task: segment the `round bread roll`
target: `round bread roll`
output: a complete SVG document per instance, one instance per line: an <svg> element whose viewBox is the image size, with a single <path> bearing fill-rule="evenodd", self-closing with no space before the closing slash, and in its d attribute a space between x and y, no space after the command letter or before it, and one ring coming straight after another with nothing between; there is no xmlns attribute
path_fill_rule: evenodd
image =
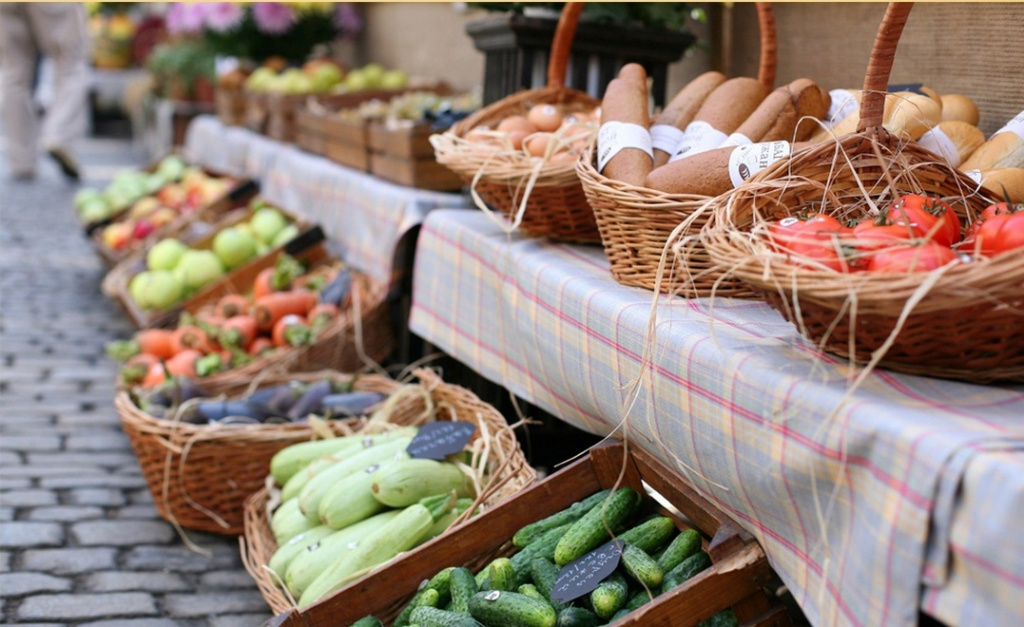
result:
<svg viewBox="0 0 1024 627"><path fill-rule="evenodd" d="M977 126L980 117L978 107L972 99L962 94L946 94L941 96L942 102L942 121L954 120L961 121Z"/></svg>
<svg viewBox="0 0 1024 627"><path fill-rule="evenodd" d="M965 171L970 170L979 170L984 171L1002 168L1024 168L1024 138L1008 125L1004 130L997 131L962 164L961 169ZM1024 111L1010 122L1019 124L1024 123Z"/></svg>
<svg viewBox="0 0 1024 627"><path fill-rule="evenodd" d="M886 94L883 116L883 127L891 133L906 136L910 139L916 140L940 122L942 110L940 104L928 96L911 92L899 92ZM815 133L811 138L812 142L828 140L834 136L841 137L857 130L860 120L860 113L859 109L848 115L829 130Z"/></svg>
<svg viewBox="0 0 1024 627"><path fill-rule="evenodd" d="M1024 203L1024 168L1002 168L981 172L981 185L998 199L1005 200L1008 196L1010 203Z"/></svg>
<svg viewBox="0 0 1024 627"><path fill-rule="evenodd" d="M928 150L946 159L952 167L958 167L972 153L985 142L985 137L983 132L975 126L961 121L950 120L942 122L919 138L918 143Z"/></svg>

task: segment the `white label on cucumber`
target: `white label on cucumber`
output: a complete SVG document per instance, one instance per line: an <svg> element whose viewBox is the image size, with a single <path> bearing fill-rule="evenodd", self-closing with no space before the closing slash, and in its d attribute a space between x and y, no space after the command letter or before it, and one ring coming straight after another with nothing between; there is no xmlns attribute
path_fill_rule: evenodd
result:
<svg viewBox="0 0 1024 627"><path fill-rule="evenodd" d="M362 442L364 448L369 448L373 446L374 444L373 439L369 437L366 437Z"/></svg>
<svg viewBox="0 0 1024 627"><path fill-rule="evenodd" d="M316 550L320 547L320 544L321 543L317 542L307 547L307 551L312 552Z"/></svg>
<svg viewBox="0 0 1024 627"><path fill-rule="evenodd" d="M501 595L500 591L497 590L493 590L486 595L485 598L488 601L495 601L499 599Z"/></svg>
<svg viewBox="0 0 1024 627"><path fill-rule="evenodd" d="M652 138L649 130L637 124L613 121L602 124L598 134L598 171L601 172L610 160L623 150L631 148L642 150L653 160Z"/></svg>
<svg viewBox="0 0 1024 627"><path fill-rule="evenodd" d="M954 168L960 165L960 156L957 147L947 134L938 127L934 127L927 132L918 139L918 144L927 150L943 158Z"/></svg>
<svg viewBox="0 0 1024 627"><path fill-rule="evenodd" d="M350 541L346 546L347 549L352 550L356 549L359 545L359 541Z"/></svg>
<svg viewBox="0 0 1024 627"><path fill-rule="evenodd" d="M716 129L708 123L703 121L690 122L685 131L685 137L669 161L674 161L720 147L726 140L728 136L724 133Z"/></svg>
<svg viewBox="0 0 1024 627"><path fill-rule="evenodd" d="M724 143L719 147L724 147L748 145L753 144L752 140L742 133L737 132L728 136Z"/></svg>
<svg viewBox="0 0 1024 627"><path fill-rule="evenodd" d="M728 169L731 181L734 187L738 186L757 173L763 170L773 163L788 156L791 152L791 145L785 141L777 141L773 142L757 143L746 146L736 147L730 155Z"/></svg>
<svg viewBox="0 0 1024 627"><path fill-rule="evenodd" d="M1004 132L1012 132L1019 136L1024 141L1024 111L1021 111L1008 122L996 134Z"/></svg>
<svg viewBox="0 0 1024 627"><path fill-rule="evenodd" d="M379 469L380 465L379 464L375 464L366 468L365 471L368 474L372 473Z"/></svg>
<svg viewBox="0 0 1024 627"><path fill-rule="evenodd" d="M825 121L826 125L830 128L852 114L859 110L859 105L853 93L848 90L842 89L834 89L829 92L831 100L830 108Z"/></svg>
<svg viewBox="0 0 1024 627"><path fill-rule="evenodd" d="M684 132L677 127L667 124L655 124L650 129L653 149L665 152L670 155L674 154L684 137Z"/></svg>

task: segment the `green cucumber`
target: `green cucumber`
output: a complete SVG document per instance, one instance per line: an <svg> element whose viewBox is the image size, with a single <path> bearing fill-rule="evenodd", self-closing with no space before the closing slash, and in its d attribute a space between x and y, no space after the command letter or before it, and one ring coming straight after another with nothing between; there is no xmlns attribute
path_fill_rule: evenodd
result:
<svg viewBox="0 0 1024 627"><path fill-rule="evenodd" d="M353 623L350 627L384 627L381 621L372 615L368 615Z"/></svg>
<svg viewBox="0 0 1024 627"><path fill-rule="evenodd" d="M543 595L534 584L528 583L521 585L517 588L516 592L542 601L547 602Z"/></svg>
<svg viewBox="0 0 1024 627"><path fill-rule="evenodd" d="M684 531L677 535L657 560L660 567L667 573L680 564L685 559L695 554L701 550L701 537L699 532L692 528Z"/></svg>
<svg viewBox="0 0 1024 627"><path fill-rule="evenodd" d="M434 523L426 535L423 541L426 542L444 533L454 523L456 519L472 506L473 500L467 498L457 499L455 506L446 513L441 516L436 518Z"/></svg>
<svg viewBox="0 0 1024 627"><path fill-rule="evenodd" d="M468 610L469 599L478 592L478 587L471 571L463 567L457 567L452 569L449 575L449 580L451 601L451 611L464 614L468 614Z"/></svg>
<svg viewBox="0 0 1024 627"><path fill-rule="evenodd" d="M423 590L421 588L413 597L396 617L393 623L393 627L408 627L411 623L411 617L412 613L419 605L417 604L420 598L423 594Z"/></svg>
<svg viewBox="0 0 1024 627"><path fill-rule="evenodd" d="M555 610L560 610L565 604L552 600L551 595L554 586L560 572L560 567L550 560L543 558L537 558L531 561L531 575L534 584L544 597L551 605Z"/></svg>
<svg viewBox="0 0 1024 627"><path fill-rule="evenodd" d="M499 557L492 561L487 568L487 576L483 584L480 586L480 590L489 590L514 591L517 586L517 578L515 570L509 558L503 557Z"/></svg>
<svg viewBox="0 0 1024 627"><path fill-rule="evenodd" d="M416 609L422 607L438 608L441 603L441 596L439 590L428 588L424 588L419 595L417 595L414 605Z"/></svg>
<svg viewBox="0 0 1024 627"><path fill-rule="evenodd" d="M527 525L518 530L513 537L513 545L522 548L527 546L542 536L548 530L574 522L580 518L596 505L601 502L610 494L610 490L602 490L550 516Z"/></svg>
<svg viewBox="0 0 1024 627"><path fill-rule="evenodd" d="M530 576L530 562L536 558L544 558L553 561L555 548L561 538L573 523L567 523L558 527L550 529L510 558L517 575L517 582L526 583Z"/></svg>
<svg viewBox="0 0 1024 627"><path fill-rule="evenodd" d="M372 486L373 496L384 505L395 508L405 507L430 496L455 491L459 497L470 497L473 490L465 473L455 464L428 459L406 459L383 468L375 474Z"/></svg>
<svg viewBox="0 0 1024 627"><path fill-rule="evenodd" d="M603 619L607 620L627 604L629 596L628 583L624 576L616 571L600 583L596 589L592 591L590 596L591 604L596 614Z"/></svg>
<svg viewBox="0 0 1024 627"><path fill-rule="evenodd" d="M554 555L554 562L562 567L606 542L610 538L608 529L614 529L626 521L637 509L641 500L641 495L628 486L615 491L607 500L596 506L575 522L571 526L557 544Z"/></svg>
<svg viewBox="0 0 1024 627"><path fill-rule="evenodd" d="M633 595L628 601L625 607L624 607L614 614L609 622L612 623L616 622L624 616L650 602L652 599L651 595L646 590L640 590Z"/></svg>
<svg viewBox="0 0 1024 627"><path fill-rule="evenodd" d="M700 551L684 560L677 566L665 574L662 584L662 593L680 585L695 575L711 566L711 560L709 555L705 551Z"/></svg>
<svg viewBox="0 0 1024 627"><path fill-rule="evenodd" d="M431 607L426 607L423 606L415 608L411 614L411 620L415 623L423 627L481 627L480 623L469 615L465 614L447 611Z"/></svg>
<svg viewBox="0 0 1024 627"><path fill-rule="evenodd" d="M570 606L563 609L557 614L557 627L596 627L604 622L593 612L583 607Z"/></svg>
<svg viewBox="0 0 1024 627"><path fill-rule="evenodd" d="M450 602L451 598L451 583L450 576L455 567L447 567L434 575L427 583L423 590L435 590L438 594L438 600L434 607L442 608Z"/></svg>
<svg viewBox="0 0 1024 627"><path fill-rule="evenodd" d="M318 526L294 537L278 547L269 561L268 566L277 576L274 582L283 585L288 566L296 557L313 545L336 531L327 526Z"/></svg>
<svg viewBox="0 0 1024 627"><path fill-rule="evenodd" d="M488 627L555 627L557 623L557 614L554 608L546 602L515 592L495 591L475 593L471 598L469 604L470 615Z"/></svg>
<svg viewBox="0 0 1024 627"><path fill-rule="evenodd" d="M626 544L622 550L621 563L627 574L639 583L649 588L656 588L662 584L665 574L656 561L640 548L632 545Z"/></svg>
<svg viewBox="0 0 1024 627"><path fill-rule="evenodd" d="M635 546L649 554L657 550L671 539L676 530L674 522L671 518L664 516L657 516L631 528L617 537L626 544Z"/></svg>
<svg viewBox="0 0 1024 627"><path fill-rule="evenodd" d="M739 622L731 608L729 608L714 615L710 618L700 622L697 627L739 627Z"/></svg>

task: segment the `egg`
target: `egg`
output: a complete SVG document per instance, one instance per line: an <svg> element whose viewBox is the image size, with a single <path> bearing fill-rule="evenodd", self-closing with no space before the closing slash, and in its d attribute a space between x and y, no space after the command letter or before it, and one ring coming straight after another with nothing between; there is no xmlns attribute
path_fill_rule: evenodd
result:
<svg viewBox="0 0 1024 627"><path fill-rule="evenodd" d="M513 131L524 131L527 135L538 130L528 119L520 115L513 115L502 120L497 127L498 132L510 133Z"/></svg>
<svg viewBox="0 0 1024 627"><path fill-rule="evenodd" d="M530 155L537 156L544 156L553 137L550 133L536 133L527 138L524 143L526 150Z"/></svg>
<svg viewBox="0 0 1024 627"><path fill-rule="evenodd" d="M507 136L512 145L515 150L519 150L523 147L523 143L526 137L533 133L530 131L518 129L507 132Z"/></svg>
<svg viewBox="0 0 1024 627"><path fill-rule="evenodd" d="M577 160L577 156L567 151L556 152L549 160L549 163L553 164L566 165L574 164Z"/></svg>
<svg viewBox="0 0 1024 627"><path fill-rule="evenodd" d="M532 107L528 113L527 118L539 131L546 132L552 132L558 129L561 125L563 120L563 116L555 106L548 104L540 104Z"/></svg>

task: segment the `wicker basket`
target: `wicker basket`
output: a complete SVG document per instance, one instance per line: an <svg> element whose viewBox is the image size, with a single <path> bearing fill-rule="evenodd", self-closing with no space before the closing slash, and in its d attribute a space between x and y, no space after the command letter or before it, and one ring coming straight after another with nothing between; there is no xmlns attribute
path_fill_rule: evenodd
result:
<svg viewBox="0 0 1024 627"><path fill-rule="evenodd" d="M468 390L456 385L445 383L432 370L418 369L414 374L424 388L428 391L434 405L438 410L438 419L456 420L477 423L479 427L474 440L469 446L478 449L484 432L488 433L492 459L496 459L489 481L476 501L486 510L534 483L536 474L523 455L515 435L503 417L491 406L483 402ZM269 509L270 494L265 487L252 495L245 505L245 533L241 548L244 566L256 582L272 611L278 614L294 608L285 593L275 585L275 581L266 566L278 546L270 527ZM473 507L452 525L457 525L469 517L469 513L478 508ZM345 593L343 589L336 594Z"/></svg>
<svg viewBox="0 0 1024 627"><path fill-rule="evenodd" d="M519 228L528 235L575 243L600 243L600 233L572 163L535 162L523 153L501 150L481 151L479 145L465 139L467 132L480 125L492 125L513 114L525 114L535 104L555 104L565 112L591 111L601 103L582 91L566 88L564 84L568 58L582 3L567 3L559 21L552 46L546 87L517 93L489 105L457 124L449 131L431 137L437 161L457 173L469 187L478 206L489 213L492 207L507 219L512 229Z"/></svg>
<svg viewBox="0 0 1024 627"><path fill-rule="evenodd" d="M230 88L218 86L214 92L214 100L217 117L225 126L242 126L246 119L247 100L245 91L242 87Z"/></svg>
<svg viewBox="0 0 1024 627"><path fill-rule="evenodd" d="M270 460L276 452L289 445L313 439L315 432L309 424L258 424L198 425L156 418L139 409L127 391L117 393L114 403L145 477L159 516L181 528L238 536L243 532L243 507L246 499L265 485ZM329 377L336 381L352 381L352 376L330 371L306 374L271 374L257 378L260 388L295 380L314 381ZM402 385L391 379L375 375L362 375L354 378L353 389L391 395ZM392 414L392 423L412 424L425 413L421 396L419 402L400 403L400 408ZM364 421L360 419L326 422L335 434L339 435L360 429ZM236 395L245 392L246 386L235 390Z"/></svg>
<svg viewBox="0 0 1024 627"><path fill-rule="evenodd" d="M691 298L708 296L751 297L754 293L738 279L722 276L698 242L691 236L700 232L712 213L704 207L710 197L695 195L671 194L648 188L634 186L611 179L598 172L595 163L595 146L591 147L576 164L577 173L598 225L613 277L621 284L672 293ZM773 12L769 3L757 3L761 37L761 56L758 80L769 90L774 86L777 61L776 49L777 43ZM677 268L668 266L659 274L662 257L671 243L678 242L687 237L685 262ZM686 221L687 226L676 231Z"/></svg>
<svg viewBox="0 0 1024 627"><path fill-rule="evenodd" d="M876 40L865 82L860 131L831 142L813 146L771 166L719 200L715 209L715 224L700 235L718 266L763 292L766 300L822 349L864 364L913 373L978 382L1001 380L1024 381L1024 249L991 258L951 265L929 272L886 274L863 272L846 273L806 268L772 249L765 237L767 222L810 207L847 218L870 216L870 202L883 207L901 193L921 193L950 199L963 220L971 221L991 200L979 193L977 184L913 142L903 143L881 127L885 90L896 46L911 4L891 3Z"/></svg>

